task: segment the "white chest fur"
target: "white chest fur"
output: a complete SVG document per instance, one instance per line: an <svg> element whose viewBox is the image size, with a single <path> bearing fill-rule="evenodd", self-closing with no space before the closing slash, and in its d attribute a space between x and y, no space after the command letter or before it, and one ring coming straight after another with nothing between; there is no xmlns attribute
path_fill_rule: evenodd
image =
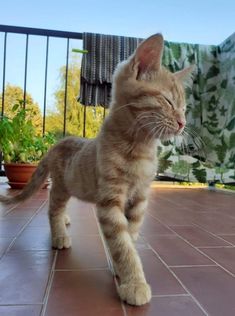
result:
<svg viewBox="0 0 235 316"><path fill-rule="evenodd" d="M156 162L155 160L143 159L139 159L139 160L131 162L131 163L129 166L128 174L129 172L131 175L136 177L136 179L140 179L147 180L151 181L153 178L155 174L156 170Z"/></svg>

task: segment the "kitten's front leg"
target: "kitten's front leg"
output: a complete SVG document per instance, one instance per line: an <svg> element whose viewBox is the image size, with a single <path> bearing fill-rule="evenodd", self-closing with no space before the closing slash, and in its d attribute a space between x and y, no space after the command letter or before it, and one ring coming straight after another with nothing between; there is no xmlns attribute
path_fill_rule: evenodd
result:
<svg viewBox="0 0 235 316"><path fill-rule="evenodd" d="M114 263L117 268L120 280L120 284L118 291L121 299L132 305L142 305L150 301L151 297L151 291L150 287L146 282L141 262L130 235L128 231L128 222L123 209L121 208L118 200L116 199L103 202L101 201L97 206L98 215L99 221L107 243Z"/></svg>
<svg viewBox="0 0 235 316"><path fill-rule="evenodd" d="M140 228L143 222L144 216L147 206L148 203L146 197L140 196L139 196L134 198L134 199L129 205L126 209L125 213L126 217L128 220L128 230L134 242L138 239L139 233Z"/></svg>

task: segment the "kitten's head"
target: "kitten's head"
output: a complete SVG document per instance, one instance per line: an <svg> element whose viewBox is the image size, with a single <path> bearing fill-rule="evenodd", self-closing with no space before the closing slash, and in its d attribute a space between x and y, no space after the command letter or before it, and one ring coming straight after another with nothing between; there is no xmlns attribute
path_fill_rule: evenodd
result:
<svg viewBox="0 0 235 316"><path fill-rule="evenodd" d="M131 126L130 131L143 136L152 140L155 138L166 139L175 135L181 134L186 123L185 116L185 112L186 108L183 82L187 76L191 73L192 68L190 67L176 73L172 73L162 66L161 62L164 44L163 38L161 34L156 34L143 41L137 48L133 55L127 60L121 63L117 68L114 75L113 82L111 112L122 116L124 120L128 121L129 126Z"/></svg>

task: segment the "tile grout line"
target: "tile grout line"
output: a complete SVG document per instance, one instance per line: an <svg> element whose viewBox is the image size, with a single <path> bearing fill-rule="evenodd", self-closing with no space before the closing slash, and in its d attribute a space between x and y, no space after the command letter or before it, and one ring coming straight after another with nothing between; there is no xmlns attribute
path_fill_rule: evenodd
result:
<svg viewBox="0 0 235 316"><path fill-rule="evenodd" d="M20 202L14 205L10 208L8 209L6 213L3 214L2 218L3 218L8 215L16 208L22 204L22 202ZM42 203L39 207L40 210L41 207L45 202L46 201L48 200L48 196L46 199L41 199ZM30 208L32 207L28 207L26 208ZM37 199L33 199L36 200L37 202ZM37 212L38 211L34 212L37 213ZM38 207L37 205L36 207Z"/></svg>
<svg viewBox="0 0 235 316"><path fill-rule="evenodd" d="M74 271L78 272L91 271L109 271L111 270L107 267L105 268L96 268L80 269L54 269L54 271L59 272L76 272Z"/></svg>
<svg viewBox="0 0 235 316"><path fill-rule="evenodd" d="M191 295L186 293L184 294L168 294L156 295L152 295L153 298L157 298L172 297L191 297Z"/></svg>
<svg viewBox="0 0 235 316"><path fill-rule="evenodd" d="M55 267L57 259L58 254L58 250L56 250L53 262L50 273L49 275L47 284L44 296L42 308L40 314L40 316L44 316L46 311L48 301L50 292L52 285L54 277L55 271Z"/></svg>
<svg viewBox="0 0 235 316"><path fill-rule="evenodd" d="M18 203L14 205L5 211L7 212L5 213L0 217L3 218L7 215L11 213L11 211L12 211L19 205L21 204L19 203Z"/></svg>
<svg viewBox="0 0 235 316"><path fill-rule="evenodd" d="M123 313L124 316L128 316L127 313L124 302L120 299L120 296L119 299ZM118 288L118 282L116 277L114 275L114 282L116 287L116 291ZM118 296L118 293L117 294Z"/></svg>
<svg viewBox="0 0 235 316"><path fill-rule="evenodd" d="M217 264L210 264L212 265L206 264L208 265L168 265L170 269L171 268L194 268L209 267L217 267Z"/></svg>
<svg viewBox="0 0 235 316"><path fill-rule="evenodd" d="M178 277L175 273L166 263L155 250L151 247L151 249L163 264L167 269L175 278L179 283L192 299L198 306L203 312L206 316L210 316L209 315L202 305L200 303L188 289L184 284Z"/></svg>
<svg viewBox="0 0 235 316"><path fill-rule="evenodd" d="M161 200L166 201L174 206L174 204L181 207L182 209L189 210L189 207L185 206L182 206L181 204L174 201L174 203L171 199L164 197L166 198L162 197L157 197ZM194 203L194 205L199 207L203 206L201 204L194 201L188 200L189 201L193 203Z"/></svg>
<svg viewBox="0 0 235 316"><path fill-rule="evenodd" d="M221 233L223 234L219 233L218 236L234 236L235 238L235 234L231 233L232 234L225 234Z"/></svg>
<svg viewBox="0 0 235 316"><path fill-rule="evenodd" d="M177 233L176 234L177 238L178 237L182 240L189 245L198 252L207 258L211 261L213 262L219 267L231 276L234 277L235 277L235 275L224 267L217 262L208 255L204 253L204 252L197 248L188 241L181 236ZM161 223L162 224L166 226L166 227L172 231L172 230L168 225L164 224L158 219ZM151 217L155 218L152 214Z"/></svg>
<svg viewBox="0 0 235 316"><path fill-rule="evenodd" d="M175 202L174 200L174 202L170 199L165 197L161 197L161 196L157 198L161 199L159 200L166 201L171 204L174 205L174 204L181 207L181 209L188 210L190 210L191 211L189 207L185 206L182 206L179 202ZM204 205L194 201L195 200L190 199L186 199L189 201L193 203L194 203L194 205L201 207L203 206L204 208ZM208 211L211 212L221 214L219 211L220 206L219 208L218 206L215 210L216 211ZM235 219L235 216L231 215L225 214L227 218ZM202 213L209 213L205 211L205 212Z"/></svg>
<svg viewBox="0 0 235 316"><path fill-rule="evenodd" d="M229 246L194 246L198 249L203 249L201 250L206 249L230 249L235 248L235 246L231 246L233 245Z"/></svg>
<svg viewBox="0 0 235 316"><path fill-rule="evenodd" d="M8 306L7 307L9 306L10 307L14 306L12 307L19 306L21 307L22 305L23 307L26 306L36 306L34 305L38 306L42 306L44 304L40 303L34 303L32 304L26 303L22 304L0 304L0 307Z"/></svg>
<svg viewBox="0 0 235 316"><path fill-rule="evenodd" d="M9 251L14 244L16 240L21 234L25 229L31 222L34 218L41 210L45 205L47 202L47 200L45 200L32 217L24 224L15 237L14 237L9 245L3 253L1 257L2 258L8 251L9 253Z"/></svg>
<svg viewBox="0 0 235 316"><path fill-rule="evenodd" d="M98 219L96 214L95 207L92 206L93 213L96 221L96 223L98 227L99 235L101 239L104 249L108 265L109 269L111 272L114 277L115 275L112 263L110 257L109 251L104 238L103 233L100 226Z"/></svg>
<svg viewBox="0 0 235 316"><path fill-rule="evenodd" d="M221 237L212 232L211 232L197 224L193 222L192 221L192 225L197 227L199 228L210 235L212 235L212 236L217 238L229 244L230 245L234 246L233 244L225 240Z"/></svg>

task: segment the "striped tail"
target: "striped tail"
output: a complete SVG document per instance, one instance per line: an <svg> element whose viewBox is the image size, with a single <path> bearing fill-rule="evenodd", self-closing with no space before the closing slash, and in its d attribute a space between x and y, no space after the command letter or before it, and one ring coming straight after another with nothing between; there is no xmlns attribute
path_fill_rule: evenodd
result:
<svg viewBox="0 0 235 316"><path fill-rule="evenodd" d="M0 202L7 205L10 204L15 204L26 200L32 196L32 195L38 191L45 182L49 174L49 169L48 156L45 156L40 162L37 168L33 174L31 179L24 188L21 192L21 193L13 197L0 195Z"/></svg>

